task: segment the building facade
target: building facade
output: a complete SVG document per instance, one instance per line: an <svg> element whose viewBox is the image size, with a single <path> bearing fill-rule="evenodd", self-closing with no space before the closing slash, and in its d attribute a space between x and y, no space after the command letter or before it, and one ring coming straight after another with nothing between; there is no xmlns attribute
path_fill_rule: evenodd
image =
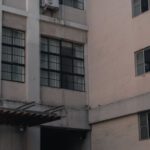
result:
<svg viewBox="0 0 150 150"><path fill-rule="evenodd" d="M150 24L149 18L150 14L149 7L150 9L150 4L149 0L98 0L94 0L88 2L88 21L89 25L88 46L88 50L89 86L89 96L91 109L89 119L90 123L92 126L92 132L91 136L92 140L92 150L109 150L113 149L118 150L132 149L141 150L147 150L150 144L149 137L150 118L149 118L150 100L149 102L150 94L149 95L150 87L149 83L150 77L149 73L150 33L148 29Z"/></svg>
<svg viewBox="0 0 150 150"><path fill-rule="evenodd" d="M2 35L0 38L0 53L2 54L0 58L1 63L0 68L0 94L2 103L0 107L11 107L8 103L12 103L13 109L11 113L10 110L1 110L2 120L4 121L0 127L0 149L5 150L17 150L21 149L25 150L56 149L77 149L86 150L90 149L90 127L88 123L88 103L87 99L88 95L87 76L87 30L88 30L86 18L86 1L60 1L56 8L48 8L43 6L41 1L37 0L0 0L0 34ZM42 105L38 110L43 108L45 106L53 106L52 108L59 106L65 106L65 114L59 120L47 123L41 124L45 113L40 116L36 114L29 115L28 112L23 112L26 110L33 107L34 103ZM20 123L24 124L26 121L28 125L31 123L33 127L19 127ZM18 108L15 107L19 103L25 103L25 105L19 106L19 111L21 108L21 112L17 112ZM23 118L28 117L22 121L18 116L13 115L19 115ZM14 119L12 124L11 119Z"/></svg>

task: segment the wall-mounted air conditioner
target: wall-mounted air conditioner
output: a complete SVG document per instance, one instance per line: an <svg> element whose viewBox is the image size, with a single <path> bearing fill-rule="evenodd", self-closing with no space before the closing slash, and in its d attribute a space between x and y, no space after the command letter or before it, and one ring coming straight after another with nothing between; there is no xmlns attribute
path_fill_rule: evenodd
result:
<svg viewBox="0 0 150 150"><path fill-rule="evenodd" d="M42 7L45 8L54 9L58 9L59 7L59 0L42 0Z"/></svg>

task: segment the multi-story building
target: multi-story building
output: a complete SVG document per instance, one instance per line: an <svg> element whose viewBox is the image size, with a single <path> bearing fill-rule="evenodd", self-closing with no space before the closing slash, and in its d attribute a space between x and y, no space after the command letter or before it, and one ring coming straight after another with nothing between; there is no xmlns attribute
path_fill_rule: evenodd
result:
<svg viewBox="0 0 150 150"><path fill-rule="evenodd" d="M91 109L89 119L92 126L92 150L126 150L124 149L133 150L147 150L150 145L150 110L150 73L149 75L150 67L150 32L149 28L150 22L149 18L150 16L150 0L93 0L89 1L88 12L89 34L88 39L88 54L89 90L89 96Z"/></svg>
<svg viewBox="0 0 150 150"><path fill-rule="evenodd" d="M0 100L0 150L29 150L52 149L57 150L59 149L86 150L90 149L90 128L88 122L88 106L87 95L88 91L87 80L87 29L86 14L86 2L83 0L73 0L51 1L51 3L47 4L48 1L30 0L0 0L0 31L1 35L0 40L0 57L0 79Z"/></svg>

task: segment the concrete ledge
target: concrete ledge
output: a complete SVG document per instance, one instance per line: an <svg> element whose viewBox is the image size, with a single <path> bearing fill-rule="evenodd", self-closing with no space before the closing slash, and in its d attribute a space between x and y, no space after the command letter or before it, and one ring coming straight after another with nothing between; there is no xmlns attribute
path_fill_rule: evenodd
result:
<svg viewBox="0 0 150 150"><path fill-rule="evenodd" d="M86 109L75 109L71 108L67 107L69 108L66 107L66 112L65 117L57 121L52 122L45 124L44 125L44 126L59 127L64 128L68 128L79 129L90 130L90 127L88 123L88 113Z"/></svg>
<svg viewBox="0 0 150 150"><path fill-rule="evenodd" d="M44 21L52 23L57 24L64 26L66 26L77 29L88 31L88 27L86 25L82 25L74 22L62 20L60 19L50 17L42 15L40 15L40 20L43 21Z"/></svg>
<svg viewBox="0 0 150 150"><path fill-rule="evenodd" d="M25 11L11 7L3 5L2 6L1 8L2 10L3 11L11 13L22 16L27 17L28 15L29 14Z"/></svg>
<svg viewBox="0 0 150 150"><path fill-rule="evenodd" d="M63 20L59 19L46 16L42 15L39 16L41 17L37 18L42 21L45 21L51 23L60 25L69 27L81 30L88 31L88 26L84 25L69 21L65 20ZM26 11L11 7L4 5L2 5L1 8L1 10L6 12L11 13L25 17L28 17L29 15L30 14Z"/></svg>
<svg viewBox="0 0 150 150"><path fill-rule="evenodd" d="M150 108L150 93L146 93L146 94L141 95L127 99L115 102L116 103L107 104L109 105L100 106L94 109L91 109L89 113L89 122L90 124L94 124L100 122L109 120L125 116L137 113L142 111L149 110Z"/></svg>

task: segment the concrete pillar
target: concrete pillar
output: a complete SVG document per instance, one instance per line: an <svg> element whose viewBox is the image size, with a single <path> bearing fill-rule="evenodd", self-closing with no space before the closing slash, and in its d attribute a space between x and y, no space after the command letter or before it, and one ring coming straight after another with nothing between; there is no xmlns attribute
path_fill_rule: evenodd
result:
<svg viewBox="0 0 150 150"><path fill-rule="evenodd" d="M40 145L41 141L40 143L40 127L31 127L33 128L29 128L27 129L26 138L27 142L26 143L26 150L40 150L41 146Z"/></svg>
<svg viewBox="0 0 150 150"><path fill-rule="evenodd" d="M27 101L34 101L39 102L40 100L40 42L39 23L39 0L27 0L26 3L27 3L26 7L28 14L27 20L26 39L26 78L26 87Z"/></svg>
<svg viewBox="0 0 150 150"><path fill-rule="evenodd" d="M2 42L2 0L0 0L0 43L3 43ZM2 66L0 62L0 97L2 97L2 87L1 76L2 78L1 70L1 66ZM2 45L0 44L0 55L1 53L0 57L0 61L1 63L2 55Z"/></svg>

